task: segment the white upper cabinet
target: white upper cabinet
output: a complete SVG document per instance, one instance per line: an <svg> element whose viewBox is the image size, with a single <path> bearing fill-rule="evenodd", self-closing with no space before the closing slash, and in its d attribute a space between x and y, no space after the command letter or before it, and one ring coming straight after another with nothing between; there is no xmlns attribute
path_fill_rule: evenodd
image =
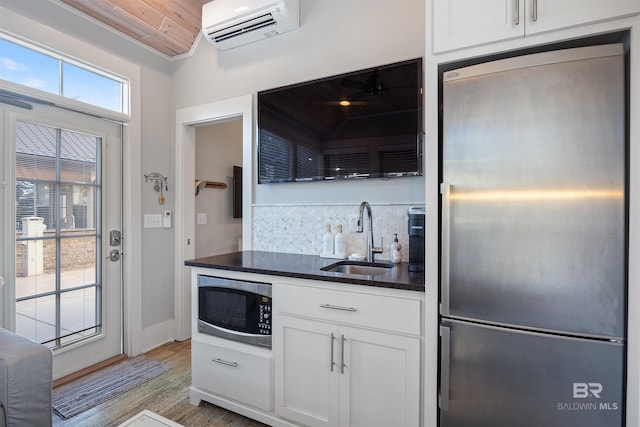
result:
<svg viewBox="0 0 640 427"><path fill-rule="evenodd" d="M502 40L510 39L524 36L524 0L433 0L433 31L434 49L435 53Z"/></svg>
<svg viewBox="0 0 640 427"><path fill-rule="evenodd" d="M433 14L433 40L435 53L511 39L533 34L601 21L632 14L640 13L640 0L432 0Z"/></svg>
<svg viewBox="0 0 640 427"><path fill-rule="evenodd" d="M526 34L533 34L615 18L640 12L640 0L526 0Z"/></svg>

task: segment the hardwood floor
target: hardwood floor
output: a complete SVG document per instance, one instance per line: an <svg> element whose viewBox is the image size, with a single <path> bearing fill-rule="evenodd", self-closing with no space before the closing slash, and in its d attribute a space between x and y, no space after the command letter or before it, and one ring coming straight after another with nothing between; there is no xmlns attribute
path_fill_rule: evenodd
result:
<svg viewBox="0 0 640 427"><path fill-rule="evenodd" d="M166 344L148 352L144 355L171 366L171 370L127 392L117 396L68 420L64 420L53 414L53 427L61 427L92 426L96 427L116 426L143 410L147 409L187 427L216 427L220 426L231 427L262 427L266 425L210 404L203 402L198 406L190 405L189 400L189 389L191 382L191 341L175 342Z"/></svg>

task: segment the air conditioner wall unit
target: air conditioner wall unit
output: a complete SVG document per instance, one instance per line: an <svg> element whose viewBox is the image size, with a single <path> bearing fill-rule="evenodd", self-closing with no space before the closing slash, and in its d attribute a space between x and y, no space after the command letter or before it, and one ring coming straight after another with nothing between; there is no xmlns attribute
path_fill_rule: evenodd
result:
<svg viewBox="0 0 640 427"><path fill-rule="evenodd" d="M203 5L202 14L202 29L204 37L222 51L268 38L299 28L299 0L214 0Z"/></svg>

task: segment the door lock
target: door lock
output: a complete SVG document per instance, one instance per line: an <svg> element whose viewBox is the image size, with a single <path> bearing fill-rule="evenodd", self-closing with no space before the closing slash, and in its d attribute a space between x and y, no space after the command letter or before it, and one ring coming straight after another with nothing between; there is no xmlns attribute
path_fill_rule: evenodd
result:
<svg viewBox="0 0 640 427"><path fill-rule="evenodd" d="M113 230L109 232L110 246L120 246L121 244L122 239L121 232L118 230Z"/></svg>

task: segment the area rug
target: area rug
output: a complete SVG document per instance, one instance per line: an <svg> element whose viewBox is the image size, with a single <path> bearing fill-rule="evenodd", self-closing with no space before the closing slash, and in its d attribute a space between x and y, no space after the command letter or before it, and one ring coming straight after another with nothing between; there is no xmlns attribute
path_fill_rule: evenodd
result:
<svg viewBox="0 0 640 427"><path fill-rule="evenodd" d="M139 356L117 363L68 383L54 389L52 399L53 410L63 419L68 419L84 411L100 404L119 394L123 393L160 375L169 370L169 366L151 359L145 356Z"/></svg>

